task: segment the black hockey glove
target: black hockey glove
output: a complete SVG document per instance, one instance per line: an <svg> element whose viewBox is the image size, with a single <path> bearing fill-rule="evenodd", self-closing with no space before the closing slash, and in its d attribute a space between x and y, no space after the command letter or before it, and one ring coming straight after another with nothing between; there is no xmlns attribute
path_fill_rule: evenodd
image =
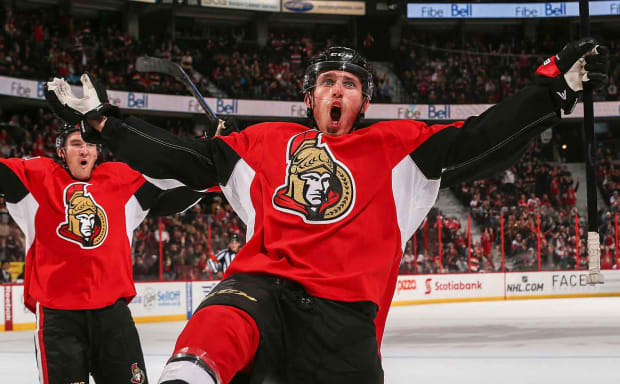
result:
<svg viewBox="0 0 620 384"><path fill-rule="evenodd" d="M571 114L583 90L584 84L588 84L593 89L598 89L604 86L608 81L607 71L609 66L609 50L605 47L599 45L593 38L585 38L568 44L557 54L547 59L536 71L537 76L536 83L549 86L555 105L564 110L565 114Z"/></svg>

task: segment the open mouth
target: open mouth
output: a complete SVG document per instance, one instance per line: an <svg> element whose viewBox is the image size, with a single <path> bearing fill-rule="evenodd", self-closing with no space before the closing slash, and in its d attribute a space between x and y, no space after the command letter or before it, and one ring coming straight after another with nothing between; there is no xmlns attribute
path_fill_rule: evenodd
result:
<svg viewBox="0 0 620 384"><path fill-rule="evenodd" d="M80 161L80 165L82 166L86 166L88 164L87 160L84 159Z"/></svg>
<svg viewBox="0 0 620 384"><path fill-rule="evenodd" d="M342 111L340 106L338 105L336 105L332 107L330 111L330 116L332 123L337 124L340 119Z"/></svg>

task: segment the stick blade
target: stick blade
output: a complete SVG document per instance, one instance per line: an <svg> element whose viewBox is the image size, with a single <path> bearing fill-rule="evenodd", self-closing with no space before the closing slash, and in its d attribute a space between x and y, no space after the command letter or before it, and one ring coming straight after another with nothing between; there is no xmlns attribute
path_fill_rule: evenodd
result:
<svg viewBox="0 0 620 384"><path fill-rule="evenodd" d="M589 272L586 278L586 283L590 285L599 284L604 284L604 278L600 271L600 243L599 234L594 231L589 231L587 240L588 254L588 266Z"/></svg>
<svg viewBox="0 0 620 384"><path fill-rule="evenodd" d="M136 59L135 69L139 72L153 72L174 75L169 61L154 57L146 56L141 56Z"/></svg>
<svg viewBox="0 0 620 384"><path fill-rule="evenodd" d="M601 284L605 283L604 282L604 277L600 272L598 273L589 273L586 277L586 283L590 285Z"/></svg>

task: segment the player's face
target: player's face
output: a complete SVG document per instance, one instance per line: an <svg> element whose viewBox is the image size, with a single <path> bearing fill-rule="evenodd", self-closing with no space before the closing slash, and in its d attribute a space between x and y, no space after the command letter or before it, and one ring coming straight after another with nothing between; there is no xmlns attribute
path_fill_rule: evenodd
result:
<svg viewBox="0 0 620 384"><path fill-rule="evenodd" d="M232 252L238 252L238 251L240 247L240 243L237 241L232 241L229 243L229 247Z"/></svg>
<svg viewBox="0 0 620 384"><path fill-rule="evenodd" d="M59 156L64 158L68 167L69 171L73 178L80 180L88 180L91 176L97 157L97 149L95 144L85 142L82 138L79 132L72 132L67 137L64 148L58 152Z"/></svg>
<svg viewBox="0 0 620 384"><path fill-rule="evenodd" d="M351 131L360 111L362 105L361 113L365 112L369 104L362 95L362 85L357 76L345 71L331 70L320 74L317 79L316 85L312 92L312 96L306 96L306 106L313 108L314 117L320 131L327 134L337 136L346 134Z"/></svg>

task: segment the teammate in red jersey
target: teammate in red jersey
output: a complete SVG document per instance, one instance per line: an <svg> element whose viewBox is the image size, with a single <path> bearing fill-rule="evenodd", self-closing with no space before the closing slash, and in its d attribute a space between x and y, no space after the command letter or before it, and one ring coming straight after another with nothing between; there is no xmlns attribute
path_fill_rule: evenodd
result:
<svg viewBox="0 0 620 384"><path fill-rule="evenodd" d="M147 383L144 360L137 332L127 304L136 294L133 284L131 250L132 232L151 210L164 215L180 211L198 200L201 195L186 188L165 192L145 180L143 176L122 163L107 162L97 165L98 145L84 142L76 125L65 125L57 134L56 144L58 159L42 158L0 158L0 192L5 194L8 211L25 234L26 246L24 302L36 315L35 346L41 384L89 383L89 372L98 384Z"/></svg>
<svg viewBox="0 0 620 384"><path fill-rule="evenodd" d="M411 120L384 121L362 129L356 129L371 100L373 83L365 60L355 50L334 46L317 57L306 70L303 89L312 127L282 122L258 124L228 136L201 140L178 137L133 117L123 120L97 112L108 102L103 88L94 85L89 102L49 88L48 100L53 109L89 122L82 134L88 141L107 141L119 158L154 179L171 180L198 190L218 184L235 210L247 225L246 243L226 272L223 281L205 298L177 340L176 347L161 376L160 383L306 383L382 383L383 377L379 352L387 312L393 294L404 246L435 202L440 187L501 171L518 159L534 136L559 122L559 109L572 110L586 79L596 88L607 82L607 51L591 39L572 43L538 69L541 81L468 121L432 126Z"/></svg>

